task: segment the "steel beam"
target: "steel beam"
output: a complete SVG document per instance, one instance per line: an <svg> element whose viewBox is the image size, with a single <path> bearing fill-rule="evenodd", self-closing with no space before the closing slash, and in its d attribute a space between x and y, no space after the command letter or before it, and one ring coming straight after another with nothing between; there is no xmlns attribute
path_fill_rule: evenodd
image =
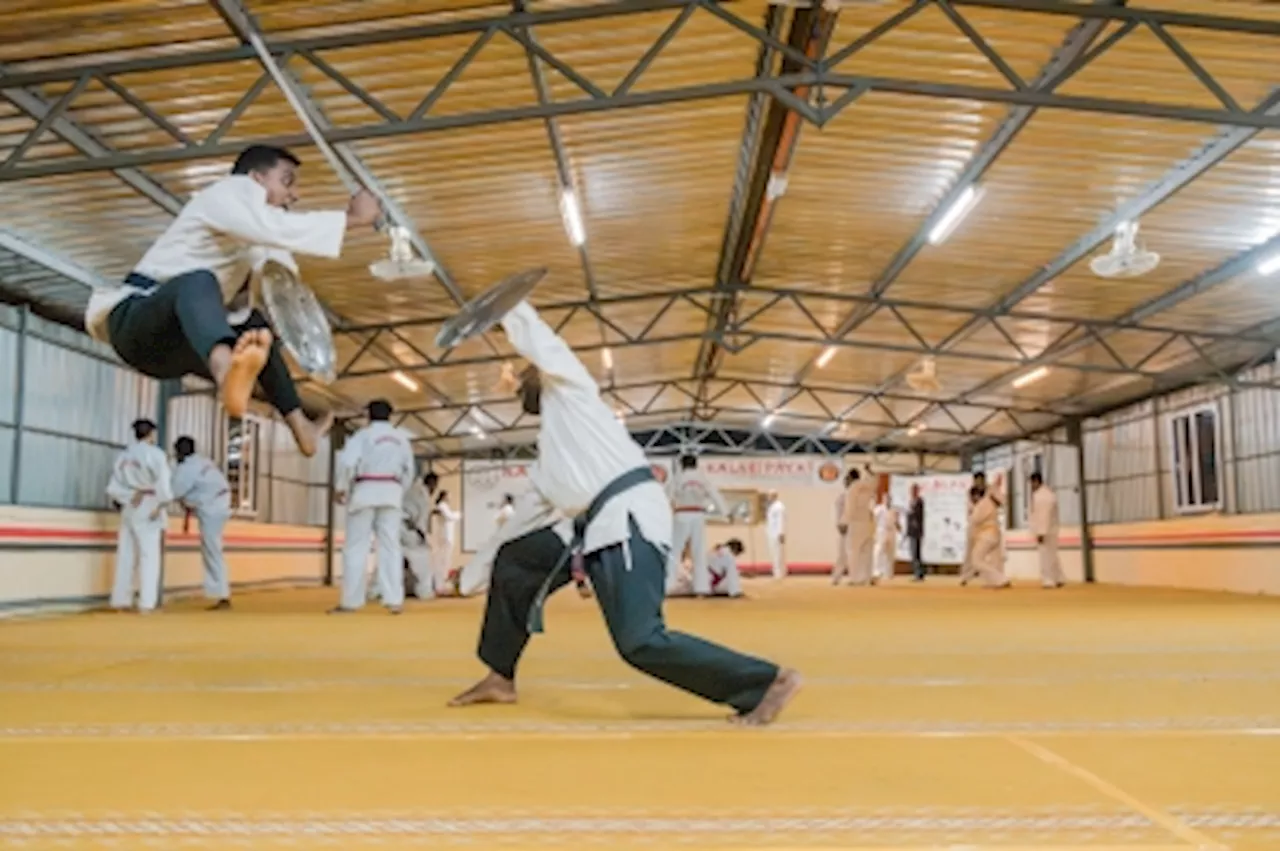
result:
<svg viewBox="0 0 1280 851"><path fill-rule="evenodd" d="M60 255L6 230L0 229L0 247L29 260L90 289L106 286L107 282L95 273Z"/></svg>
<svg viewBox="0 0 1280 851"><path fill-rule="evenodd" d="M927 244L930 232L958 200L963 192L976 185L1037 113L1036 107L1014 106L991 136L973 155L963 170L909 239L895 254L872 283L870 294L876 297L883 295ZM1107 21L1087 20L1076 25L1032 83L1031 88L1038 91L1051 91L1084 65L1090 49L1106 25ZM836 336L844 336L855 331L876 312L877 305L870 304L861 306L847 316L837 327ZM797 382L803 381L815 365L815 358L807 362L795 377ZM1095 0L1099 5L1122 5L1128 0Z"/></svg>
<svg viewBox="0 0 1280 851"><path fill-rule="evenodd" d="M811 88L840 88L855 93L878 91L912 96L987 101L1035 108L1048 107L1258 128L1280 128L1280 117L1226 104L1219 108L1154 103L1138 99L1067 96L1013 83L1006 89L965 84L835 73L831 60L817 61L735 15L725 4L711 0L628 0L617 4L521 14L434 25L277 42L259 47L275 58L295 54L314 59L319 51L363 44L379 44L472 32L484 38L495 32L525 32L530 26L695 6L722 19L754 39L795 60L800 72L768 74L730 82L676 87L637 93L628 88L606 93L569 65L532 42L540 58L579 84L584 97L523 107L436 116L420 108L407 118L325 131L322 138L331 144L525 120L762 92L788 105L812 123L823 125L848 105L847 98L815 107L794 92ZM229 154L233 146L207 139L204 143L89 157L81 161L52 161L0 168L0 181L215 157ZM0 87L17 89L68 78L74 80L90 71L103 80L120 73L195 66L208 61L236 61L256 55L250 48L123 61L0 76ZM1136 18L1121 8L1059 3L1054 10L1077 17L1125 21L1129 33L1138 20L1149 27L1168 25L1173 20L1145 13ZM1225 31L1279 34L1248 19L1216 18L1202 25ZM978 50L999 67L1010 64L971 27L967 34ZM280 145L300 145L310 141L304 133L260 140ZM1013 11L1041 11L1041 4L1020 0L1001 7ZM665 33L644 57L651 62L669 38ZM846 58L866 39L861 39L833 56ZM1198 64L1188 72L1205 81L1212 81ZM951 5L932 0L959 21L963 19ZM447 79L432 92L436 97L453 82ZM1079 60L1063 71L1077 72L1083 64ZM364 92L365 102L376 99ZM390 110L377 110L385 118Z"/></svg>
<svg viewBox="0 0 1280 851"><path fill-rule="evenodd" d="M300 38L275 40L269 45L273 54L315 52L480 33L498 27L523 28L608 19L668 10L679 10L700 0L622 0L609 2L416 25L398 26ZM1273 36L1280 35L1280 22L1261 19L1100 6L1077 2L1052 2L1048 0L950 0L953 6L990 8L1036 15L1053 14L1077 18L1139 23L1153 22L1161 25ZM111 54L83 57L81 61L53 68L13 73L12 84L22 87L57 82L74 82L86 70L106 77L160 70L185 69L256 59L256 53L249 45L126 59L105 58ZM724 14L733 3L723 2L713 4ZM749 28L749 24L735 17L739 24Z"/></svg>
<svg viewBox="0 0 1280 851"><path fill-rule="evenodd" d="M718 263L717 294L713 299L714 315L707 318L707 329L715 335L723 336L738 308L737 292L743 287L749 286L756 261L763 248L781 190L777 182L784 183L803 127L802 114L777 98L770 99L761 129L760 105L766 99L756 94L747 113L740 158L753 164L739 171L726 224L726 232ZM788 46L813 60L822 59L837 16L822 9L802 9L795 12L787 39ZM711 340L700 346L695 368L701 382L693 410L697 406L724 350ZM771 43L763 42L757 63L757 74L770 72L776 50ZM771 35L779 28L783 15L781 7L769 7L765 27ZM799 63L788 55L780 58L782 73L794 73L802 69ZM795 95L808 103L809 89L797 89Z"/></svg>

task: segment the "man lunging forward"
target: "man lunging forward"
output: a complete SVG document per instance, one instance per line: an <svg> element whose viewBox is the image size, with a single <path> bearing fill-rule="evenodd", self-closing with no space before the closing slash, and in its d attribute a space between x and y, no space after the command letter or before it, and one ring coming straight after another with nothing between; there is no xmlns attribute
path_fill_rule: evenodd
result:
<svg viewBox="0 0 1280 851"><path fill-rule="evenodd" d="M734 722L757 725L771 722L801 686L800 674L665 627L662 612L667 554L672 540L672 511L662 487L657 483L641 450L599 395L595 380L568 347L526 302L519 305L502 320L510 345L531 364L521 375L519 394L525 412L540 416L539 457L529 474L535 492L524 499L508 526L532 530L505 542L496 555L478 653L490 673L476 685L453 700L451 706L516 702L515 669L532 632L541 631L541 610L544 599L584 571L590 581L618 652L628 664L664 682L736 710ZM535 524L522 515L542 510L548 519ZM572 528L553 519L556 511L573 519Z"/></svg>
<svg viewBox="0 0 1280 851"><path fill-rule="evenodd" d="M214 381L228 415L238 417L245 414L255 382L288 424L302 453L311 457L333 421L330 415L314 423L304 415L294 383L265 317L257 309L229 317L229 307L268 258L297 271L291 252L337 259L347 230L372 226L380 212L376 199L363 190L352 198L346 211L298 213L288 210L297 200L295 185L298 160L290 151L254 145L240 154L231 175L196 193L119 287L97 290L91 298L85 316L86 330L97 340L110 344L125 363L151 378L174 379L193 374Z"/></svg>

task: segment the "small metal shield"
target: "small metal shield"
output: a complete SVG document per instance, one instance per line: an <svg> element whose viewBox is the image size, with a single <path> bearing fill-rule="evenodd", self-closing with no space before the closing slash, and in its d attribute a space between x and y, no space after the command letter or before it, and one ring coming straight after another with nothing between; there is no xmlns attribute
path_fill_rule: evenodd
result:
<svg viewBox="0 0 1280 851"><path fill-rule="evenodd" d="M304 372L325 384L332 383L337 376L336 353L331 328L324 310L312 291L304 285L293 271L277 261L267 260L259 274L259 284L263 305L276 335Z"/></svg>
<svg viewBox="0 0 1280 851"><path fill-rule="evenodd" d="M442 325L435 339L437 347L449 349L466 340L484 333L500 321L513 308L528 296L548 272L545 266L521 272L504 279L464 305L457 314Z"/></svg>

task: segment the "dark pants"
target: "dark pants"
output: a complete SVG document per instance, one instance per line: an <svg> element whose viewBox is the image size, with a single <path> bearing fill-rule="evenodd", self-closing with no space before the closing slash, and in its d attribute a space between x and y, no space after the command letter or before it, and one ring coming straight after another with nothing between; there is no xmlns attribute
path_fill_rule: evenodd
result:
<svg viewBox="0 0 1280 851"><path fill-rule="evenodd" d="M108 318L108 332L111 345L126 364L145 375L158 379L175 379L192 374L213 381L208 364L210 353L218 344L233 346L242 332L252 329L270 329L270 324L260 311L253 310L245 323L233 327L229 324L219 282L211 272L201 270L184 274L157 286L146 294L127 298L114 308ZM268 401L283 417L302 406L282 353L279 341L275 340L258 381ZM133 274L128 281L131 285L144 286L152 282Z"/></svg>
<svg viewBox="0 0 1280 851"><path fill-rule="evenodd" d="M916 579L923 579L925 576L925 566L922 559L922 537L911 537L910 540L913 572Z"/></svg>
<svg viewBox="0 0 1280 851"><path fill-rule="evenodd" d="M711 701L728 705L742 713L755 709L780 671L777 666L686 634L667 630L662 617L667 557L643 537L632 520L629 566L622 543L587 555L584 564L617 651L627 663L646 674ZM517 664L530 637L527 627L528 614L538 591L567 548L559 536L548 527L504 544L496 554L479 647L479 657L492 671L514 681ZM552 592L569 583L570 571L563 568L554 581Z"/></svg>

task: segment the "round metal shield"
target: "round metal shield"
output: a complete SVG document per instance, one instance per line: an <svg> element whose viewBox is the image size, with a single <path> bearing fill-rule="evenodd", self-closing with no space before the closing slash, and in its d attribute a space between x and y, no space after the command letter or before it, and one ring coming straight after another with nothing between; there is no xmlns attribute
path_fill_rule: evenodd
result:
<svg viewBox="0 0 1280 851"><path fill-rule="evenodd" d="M263 265L259 278L262 300L275 333L304 372L327 385L336 378L336 353L331 329L326 314L313 292L302 283L293 271L274 260L269 260Z"/></svg>
<svg viewBox="0 0 1280 851"><path fill-rule="evenodd" d="M467 339L483 334L502 319L509 311L526 298L549 271L544 266L521 272L504 279L464 305L457 315L446 321L437 334L435 342L438 347L448 349Z"/></svg>

